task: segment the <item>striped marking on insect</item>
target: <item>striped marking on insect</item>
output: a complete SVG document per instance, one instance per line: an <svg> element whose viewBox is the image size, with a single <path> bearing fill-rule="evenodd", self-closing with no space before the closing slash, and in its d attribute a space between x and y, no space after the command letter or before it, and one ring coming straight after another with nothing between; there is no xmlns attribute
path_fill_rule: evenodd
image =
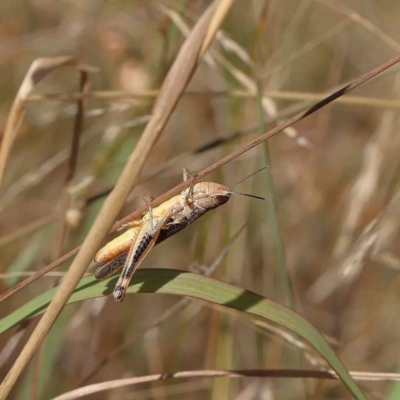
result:
<svg viewBox="0 0 400 400"><path fill-rule="evenodd" d="M135 271L155 244L162 241L183 229L209 211L226 203L230 198L232 194L238 194L260 199L264 198L243 193L233 192L230 187L221 184L210 182L195 183L197 177L192 175L184 168L184 182L191 176L192 180L190 187L156 207L151 208L149 204L149 210L141 220L134 220L123 226L130 228L98 251L93 260L104 265L99 266L95 273L95 277L100 280L104 279L122 269L120 276L113 292L114 300L119 301L123 300L130 281ZM238 183L266 168L264 167Z"/></svg>

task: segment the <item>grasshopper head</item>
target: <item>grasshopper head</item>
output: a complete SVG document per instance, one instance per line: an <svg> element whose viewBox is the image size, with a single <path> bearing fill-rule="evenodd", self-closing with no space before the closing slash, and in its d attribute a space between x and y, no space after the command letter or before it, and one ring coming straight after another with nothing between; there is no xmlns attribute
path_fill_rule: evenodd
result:
<svg viewBox="0 0 400 400"><path fill-rule="evenodd" d="M196 204L200 207L210 209L218 207L226 203L230 199L231 195L229 188L223 185L217 183L209 182L203 182L195 185L193 195Z"/></svg>
<svg viewBox="0 0 400 400"><path fill-rule="evenodd" d="M230 198L232 194L236 194L262 200L265 200L265 198L254 195L232 191L231 188L217 183L210 182L198 183L194 188L194 198L197 205L201 207L210 209L218 207L226 203Z"/></svg>

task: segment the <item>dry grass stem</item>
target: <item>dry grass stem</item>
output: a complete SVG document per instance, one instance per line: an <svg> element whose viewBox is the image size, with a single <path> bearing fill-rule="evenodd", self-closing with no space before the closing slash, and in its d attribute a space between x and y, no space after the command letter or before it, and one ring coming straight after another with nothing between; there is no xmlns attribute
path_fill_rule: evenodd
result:
<svg viewBox="0 0 400 400"><path fill-rule="evenodd" d="M160 90L149 90L140 92L120 91L113 91L93 91L82 94L78 92L67 94L58 93L38 94L31 95L26 101L31 102L56 101L64 101L73 102L82 98L105 100L128 99L154 99L158 94ZM400 108L400 101L382 98L353 96L350 95L345 97L337 99L337 103L358 106L364 106L377 108L394 109ZM323 100L327 95L323 93L297 92L293 92L278 90L264 90L262 95L275 99L294 101L300 100L307 101L318 101ZM256 93L245 90L224 90L220 91L200 90L195 91L185 91L182 95L191 96L228 97L241 99L252 99L256 98Z"/></svg>
<svg viewBox="0 0 400 400"><path fill-rule="evenodd" d="M83 99L78 100L78 109L75 118L71 144L70 153L67 165L67 170L65 178L65 183L63 191L61 195L61 206L58 213L58 226L53 253L53 259L57 259L61 256L68 227L67 214L71 202L70 199L70 188L73 183L73 179L75 175L78 161L78 157L80 146L80 139L83 127L85 110L86 104L86 100L82 98ZM80 92L87 92L89 88L89 76L85 71L81 71L80 84Z"/></svg>
<svg viewBox="0 0 400 400"><path fill-rule="evenodd" d="M199 378L203 378L207 377L212 378L220 377L237 378L303 378L326 379L338 379L334 371L329 370L324 371L281 369L279 370L239 370L231 371L211 370L185 371L173 373L158 374L139 377L128 378L105 382L94 384L65 393L52 399L53 400L72 400L104 391L116 389L121 387L167 379ZM358 381L400 381L400 374L390 373L369 373L350 371L352 377Z"/></svg>

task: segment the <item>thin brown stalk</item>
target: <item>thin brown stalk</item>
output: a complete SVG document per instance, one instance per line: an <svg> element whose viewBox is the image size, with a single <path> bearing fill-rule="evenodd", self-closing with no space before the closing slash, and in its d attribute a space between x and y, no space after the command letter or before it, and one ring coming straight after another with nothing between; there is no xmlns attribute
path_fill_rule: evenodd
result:
<svg viewBox="0 0 400 400"><path fill-rule="evenodd" d="M331 95L325 98L321 101L301 112L262 135L255 140L251 141L198 173L199 180L224 165L273 136L290 126L305 118L340 97L386 70L400 61L400 55L394 58L358 78L351 83L336 91ZM52 270L72 256L78 253L80 245L62 257L39 271L37 275L29 278L14 287L0 296L0 302L4 300L43 275L47 272ZM170 198L189 186L190 182L183 182L153 200L152 206L158 205ZM112 226L112 230L117 229L127 222L141 217L147 211L147 207L144 206L129 214L129 215L118 221Z"/></svg>
<svg viewBox="0 0 400 400"><path fill-rule="evenodd" d="M37 94L30 95L27 101L31 102L44 101L71 101L73 102L82 98L108 100L137 98L144 99L154 99L158 94L159 90L149 90L140 92L122 91L113 91L94 91L83 94L78 92L67 94L59 93ZM400 108L400 101L375 97L347 96L347 97L338 99L337 102L343 104L365 106L380 108L391 108L396 109ZM300 92L273 90L265 90L262 94L264 97L268 97L276 99L292 101L299 100L318 101L323 99L327 96L322 93ZM251 91L243 90L232 90L212 91L208 90L204 91L186 91L182 95L191 96L199 96L224 97L250 99L254 99L257 95Z"/></svg>
<svg viewBox="0 0 400 400"><path fill-rule="evenodd" d="M53 259L59 258L62 253L63 245L67 229L67 221L66 216L70 203L69 189L75 175L77 166L80 143L80 139L83 127L86 101L83 97L78 102L78 107L74 122L70 153L67 165L67 170L65 178L65 183L62 195L62 204L59 211L58 231L57 232L54 248ZM87 72L81 70L80 77L80 92L85 93L89 88L89 76Z"/></svg>
<svg viewBox="0 0 400 400"><path fill-rule="evenodd" d="M9 279L15 277L28 277L33 275L38 271L26 271L22 272L16 272L4 273L0 273L0 279ZM65 276L66 272L60 271L56 271L52 272L48 272L45 276L47 279L47 277L54 278L52 277L60 278L64 276ZM87 273L83 276L88 276L92 275L91 273Z"/></svg>
<svg viewBox="0 0 400 400"><path fill-rule="evenodd" d="M78 100L78 107L75 119L73 131L73 137L72 139L70 156L67 168L66 183L70 183L73 178L75 174L78 159L79 145L81 133L83 128L84 117L86 105L87 104L83 96L82 98ZM79 92L83 94L88 92L89 88L89 74L85 71L81 71L80 84L80 90Z"/></svg>
<svg viewBox="0 0 400 400"><path fill-rule="evenodd" d="M158 374L108 381L90 385L65 393L52 399L53 400L72 400L104 391L115 389L127 386L167 379L200 378L214 378L218 377L235 378L303 378L326 379L339 379L333 370L306 370L284 369L271 369L269 370L232 370L228 371L222 370L206 370L184 371L173 373ZM350 371L351 376L358 381L400 381L400 374L392 373L371 373L355 371Z"/></svg>
<svg viewBox="0 0 400 400"><path fill-rule="evenodd" d="M184 43L173 65L169 71L154 105L152 117L131 154L122 172L114 189L106 200L84 242L81 249L60 285L51 302L19 356L5 378L0 388L0 399L5 399L37 349L41 344L81 278L99 246L115 220L155 144L174 109L182 93L196 69L204 38L207 33L209 24L213 19L214 13L227 2L222 0L212 4L201 17L190 35ZM218 25L214 29L215 36Z"/></svg>

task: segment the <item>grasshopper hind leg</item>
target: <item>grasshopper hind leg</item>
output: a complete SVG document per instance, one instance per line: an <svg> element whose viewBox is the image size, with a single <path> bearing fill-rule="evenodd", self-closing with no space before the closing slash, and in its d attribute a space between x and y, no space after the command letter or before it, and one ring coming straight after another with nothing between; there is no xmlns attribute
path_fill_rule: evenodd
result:
<svg viewBox="0 0 400 400"><path fill-rule="evenodd" d="M133 240L119 279L113 291L113 296L116 301L120 302L124 299L127 288L132 277L135 271L152 248L157 240L161 230L165 225L170 215L168 214L160 220L154 221L151 219L141 226Z"/></svg>
<svg viewBox="0 0 400 400"><path fill-rule="evenodd" d="M114 299L119 302L122 302L125 296L125 289L122 285L118 285L114 288L113 295Z"/></svg>
<svg viewBox="0 0 400 400"><path fill-rule="evenodd" d="M134 272L140 262L150 250L154 245L156 239L150 234L148 234L143 237L140 244L134 253L130 251L130 254L128 254L127 259L120 277L115 287L113 292L113 296L116 301L120 302L124 299L127 288ZM157 232L158 237L159 232Z"/></svg>

